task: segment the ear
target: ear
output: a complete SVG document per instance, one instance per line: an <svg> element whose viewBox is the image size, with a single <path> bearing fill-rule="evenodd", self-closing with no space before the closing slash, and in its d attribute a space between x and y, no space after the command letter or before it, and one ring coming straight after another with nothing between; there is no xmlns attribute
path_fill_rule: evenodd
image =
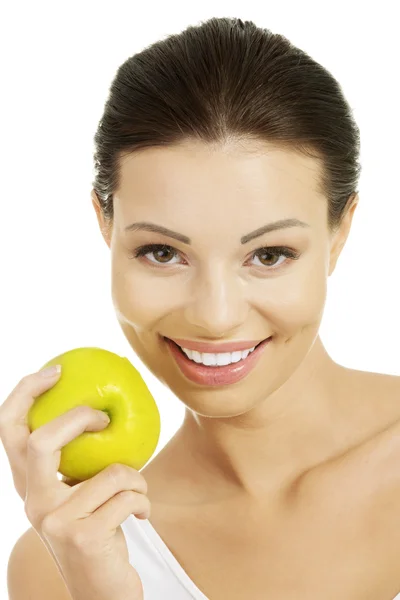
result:
<svg viewBox="0 0 400 600"><path fill-rule="evenodd" d="M98 197L94 189L92 189L91 193L92 203L95 210L100 230L105 241L108 247L110 248L111 242L112 228L106 221L102 210L100 204Z"/></svg>
<svg viewBox="0 0 400 600"><path fill-rule="evenodd" d="M348 199L346 211L341 224L338 230L334 235L330 255L330 263L328 277L332 274L336 266L339 257L348 237L350 230L354 213L359 201L359 197L358 194L352 194Z"/></svg>

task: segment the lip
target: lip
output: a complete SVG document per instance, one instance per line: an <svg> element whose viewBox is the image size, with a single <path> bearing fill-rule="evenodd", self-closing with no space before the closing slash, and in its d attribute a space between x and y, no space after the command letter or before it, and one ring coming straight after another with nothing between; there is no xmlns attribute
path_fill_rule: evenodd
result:
<svg viewBox="0 0 400 600"><path fill-rule="evenodd" d="M248 355L247 358L225 366L207 366L194 362L188 358L178 345L168 338L164 339L178 367L186 379L200 385L214 386L229 385L237 382L243 379L253 370L272 339L272 335L260 343L255 350Z"/></svg>
<svg viewBox="0 0 400 600"><path fill-rule="evenodd" d="M184 348L202 353L224 353L246 350L258 345L259 344L269 338L264 338L261 340L249 340L216 344L206 343L174 338L167 338L164 336L165 340L171 340L176 344Z"/></svg>

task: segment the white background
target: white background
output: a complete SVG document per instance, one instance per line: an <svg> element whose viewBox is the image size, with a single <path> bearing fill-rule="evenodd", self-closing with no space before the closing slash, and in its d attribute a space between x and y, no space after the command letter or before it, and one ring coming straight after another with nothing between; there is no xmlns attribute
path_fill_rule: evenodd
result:
<svg viewBox="0 0 400 600"><path fill-rule="evenodd" d="M130 348L119 327L111 304L110 253L100 234L91 201L93 138L113 76L121 63L150 43L214 16L238 17L283 34L331 71L342 86L361 130L363 172L360 185L360 200L347 244L329 281L328 297L320 335L333 360L352 368L391 374L400 374L398 308L400 304L398 251L400 199L398 179L400 124L398 25L395 2L300 2L221 1L148 3L120 1L21 2L9 0L2 5L0 16L1 104L1 189L0 266L1 270L0 321L0 405L23 376L37 370L54 355L79 346L99 346L128 357L141 373L156 400L161 413L162 433L155 456L180 426L185 411L179 400L153 377ZM8 557L17 539L30 525L24 513L23 502L15 491L6 455L0 443L0 599L7 599L6 572Z"/></svg>

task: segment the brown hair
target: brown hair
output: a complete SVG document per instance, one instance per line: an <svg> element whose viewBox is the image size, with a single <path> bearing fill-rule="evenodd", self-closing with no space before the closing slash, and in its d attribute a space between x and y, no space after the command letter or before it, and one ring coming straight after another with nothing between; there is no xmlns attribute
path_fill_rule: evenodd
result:
<svg viewBox="0 0 400 600"><path fill-rule="evenodd" d="M359 162L360 134L351 109L338 82L327 70L283 36L257 26L251 21L229 18L213 18L155 43L129 58L119 67L110 87L103 114L94 137L95 149L95 176L93 187L107 223L113 224L113 194L119 185L120 159L140 149L167 146L192 139L215 145L232 140L249 140L270 142L316 159L320 165L319 191L327 200L328 227L331 232L338 228L356 190L361 170Z"/></svg>

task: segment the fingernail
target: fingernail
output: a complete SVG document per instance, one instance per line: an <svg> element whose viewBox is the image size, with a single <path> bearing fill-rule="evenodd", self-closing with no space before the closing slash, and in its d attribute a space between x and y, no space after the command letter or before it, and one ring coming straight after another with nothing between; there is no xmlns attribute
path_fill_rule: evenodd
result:
<svg viewBox="0 0 400 600"><path fill-rule="evenodd" d="M110 423L110 419L108 415L104 412L100 410L98 410L98 412L105 423L109 424Z"/></svg>
<svg viewBox="0 0 400 600"><path fill-rule="evenodd" d="M61 365L54 365L49 367L48 367L39 371L40 375L44 377L50 377L60 373L61 371Z"/></svg>

